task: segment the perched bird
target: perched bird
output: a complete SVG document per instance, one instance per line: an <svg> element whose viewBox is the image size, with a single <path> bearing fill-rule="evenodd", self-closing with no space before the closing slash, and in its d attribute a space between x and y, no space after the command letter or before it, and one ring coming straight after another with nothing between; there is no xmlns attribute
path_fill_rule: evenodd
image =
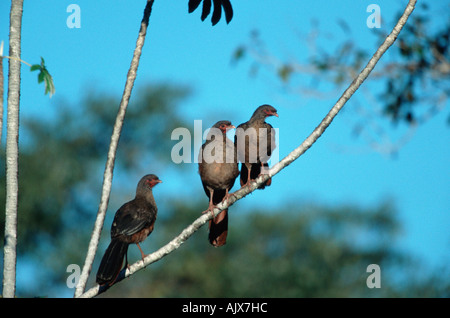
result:
<svg viewBox="0 0 450 318"><path fill-rule="evenodd" d="M275 140L275 132L270 124L266 123L265 119L270 116L274 116L278 117L277 110L271 106L266 104L257 108L249 121L243 123L236 128L235 141L238 159L241 162L240 181L241 186L247 185L261 174L262 169L266 169L268 165L267 163L271 156L273 151L276 147ZM258 189L263 189L271 184L271 179L269 179L264 183Z"/></svg>
<svg viewBox="0 0 450 318"><path fill-rule="evenodd" d="M223 7L227 24L230 22L233 16L233 10L231 4L229 0L212 0L214 6L211 20L213 26L218 23L221 17L222 11L222 7ZM201 20L204 21L209 14L211 10L211 0L203 0L203 4L202 11ZM191 13L196 10L202 1L202 0L189 0L188 7L188 12Z"/></svg>
<svg viewBox="0 0 450 318"><path fill-rule="evenodd" d="M232 188L239 173L235 147L234 143L225 136L228 130L235 128L230 121L218 121L209 131L206 142L202 146L199 153L199 172L204 190L209 199L209 204L208 211L212 211L214 207L229 196L229 191ZM221 246L226 243L228 224L228 208L220 212L214 219L209 221L209 242L214 246Z"/></svg>
<svg viewBox="0 0 450 318"><path fill-rule="evenodd" d="M155 185L162 182L155 174L148 174L141 178L137 186L135 198L121 206L116 213L111 228L111 242L106 250L99 267L97 274L96 280L99 285L107 284L112 285L120 272L124 258L127 254L128 246L133 243L137 245L141 253L143 260L145 256L139 244L140 242L144 241L153 230L157 214L157 208L152 191Z"/></svg>

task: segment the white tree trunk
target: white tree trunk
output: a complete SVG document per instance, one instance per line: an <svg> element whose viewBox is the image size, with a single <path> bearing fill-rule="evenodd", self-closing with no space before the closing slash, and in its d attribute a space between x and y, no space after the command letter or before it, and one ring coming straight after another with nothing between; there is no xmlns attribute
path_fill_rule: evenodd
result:
<svg viewBox="0 0 450 318"><path fill-rule="evenodd" d="M7 297L11 298L15 296L16 278L16 257L17 235L18 184L18 165L19 147L18 143L19 135L19 107L20 101L21 39L21 30L23 7L23 0L13 0L11 5L10 22L9 55L18 59L9 59L7 110L7 128L6 151L6 195L5 218L4 258L3 281L3 297Z"/></svg>

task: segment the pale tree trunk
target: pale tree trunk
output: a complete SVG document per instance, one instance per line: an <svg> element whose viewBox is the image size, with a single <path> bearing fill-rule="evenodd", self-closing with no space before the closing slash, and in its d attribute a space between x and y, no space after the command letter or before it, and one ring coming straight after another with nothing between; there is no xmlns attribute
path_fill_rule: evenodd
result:
<svg viewBox="0 0 450 318"><path fill-rule="evenodd" d="M3 123L4 103L4 84L3 65L3 40L0 44L0 143L1 145L2 135Z"/></svg>
<svg viewBox="0 0 450 318"><path fill-rule="evenodd" d="M16 257L17 235L18 184L18 163L19 115L20 90L21 46L21 30L23 7L23 0L13 0L11 5L10 20L9 55L10 56L18 59L10 59L8 63L9 66L8 75L7 118L6 159L6 194L5 217L4 258L3 283L3 297L14 297L16 284Z"/></svg>

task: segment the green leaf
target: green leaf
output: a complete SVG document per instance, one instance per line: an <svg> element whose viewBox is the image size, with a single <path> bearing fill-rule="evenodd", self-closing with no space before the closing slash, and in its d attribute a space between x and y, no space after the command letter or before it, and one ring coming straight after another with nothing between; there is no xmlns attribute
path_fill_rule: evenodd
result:
<svg viewBox="0 0 450 318"><path fill-rule="evenodd" d="M38 83L42 83L44 80L45 74L41 69L41 71L38 75Z"/></svg>
<svg viewBox="0 0 450 318"><path fill-rule="evenodd" d="M49 93L50 97L55 93L55 88L53 82L52 76L49 74L47 70L46 69L44 74L45 74L44 78L45 82L45 94Z"/></svg>
<svg viewBox="0 0 450 318"><path fill-rule="evenodd" d="M31 72L38 70L42 69L41 68L41 65L37 64L35 64L31 66L30 69Z"/></svg>
<svg viewBox="0 0 450 318"><path fill-rule="evenodd" d="M41 63L39 64L35 64L30 67L30 71L34 71L38 70L40 71L38 75L38 83L40 83L44 82L45 88L45 94L50 94L50 98L55 92L55 88L52 77L48 71L45 66L45 61L43 57L41 57Z"/></svg>

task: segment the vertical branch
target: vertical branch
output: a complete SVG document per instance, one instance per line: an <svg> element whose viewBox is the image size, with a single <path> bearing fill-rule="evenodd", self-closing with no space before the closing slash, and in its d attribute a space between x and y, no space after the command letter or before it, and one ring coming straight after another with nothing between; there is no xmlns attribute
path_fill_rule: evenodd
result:
<svg viewBox="0 0 450 318"><path fill-rule="evenodd" d="M98 246L109 200L113 176L115 158L126 111L136 76L140 58L144 42L154 0L148 0L145 9L138 36L134 53L128 73L124 90L112 134L103 179L102 193L96 220L84 265L78 284L75 291L75 298L82 294L85 288L92 266Z"/></svg>
<svg viewBox="0 0 450 318"><path fill-rule="evenodd" d="M16 280L17 240L17 219L18 197L18 181L19 131L19 117L21 66L20 60L21 52L21 29L23 9L23 0L11 1L10 24L9 55L18 59L9 61L8 82L7 113L7 129L6 152L6 192L4 254L3 285L3 297L13 298L15 296Z"/></svg>
<svg viewBox="0 0 450 318"><path fill-rule="evenodd" d="M1 40L0 47L0 145L1 143L2 137L3 123L4 103L4 83L3 64L3 46L4 42L2 41Z"/></svg>

